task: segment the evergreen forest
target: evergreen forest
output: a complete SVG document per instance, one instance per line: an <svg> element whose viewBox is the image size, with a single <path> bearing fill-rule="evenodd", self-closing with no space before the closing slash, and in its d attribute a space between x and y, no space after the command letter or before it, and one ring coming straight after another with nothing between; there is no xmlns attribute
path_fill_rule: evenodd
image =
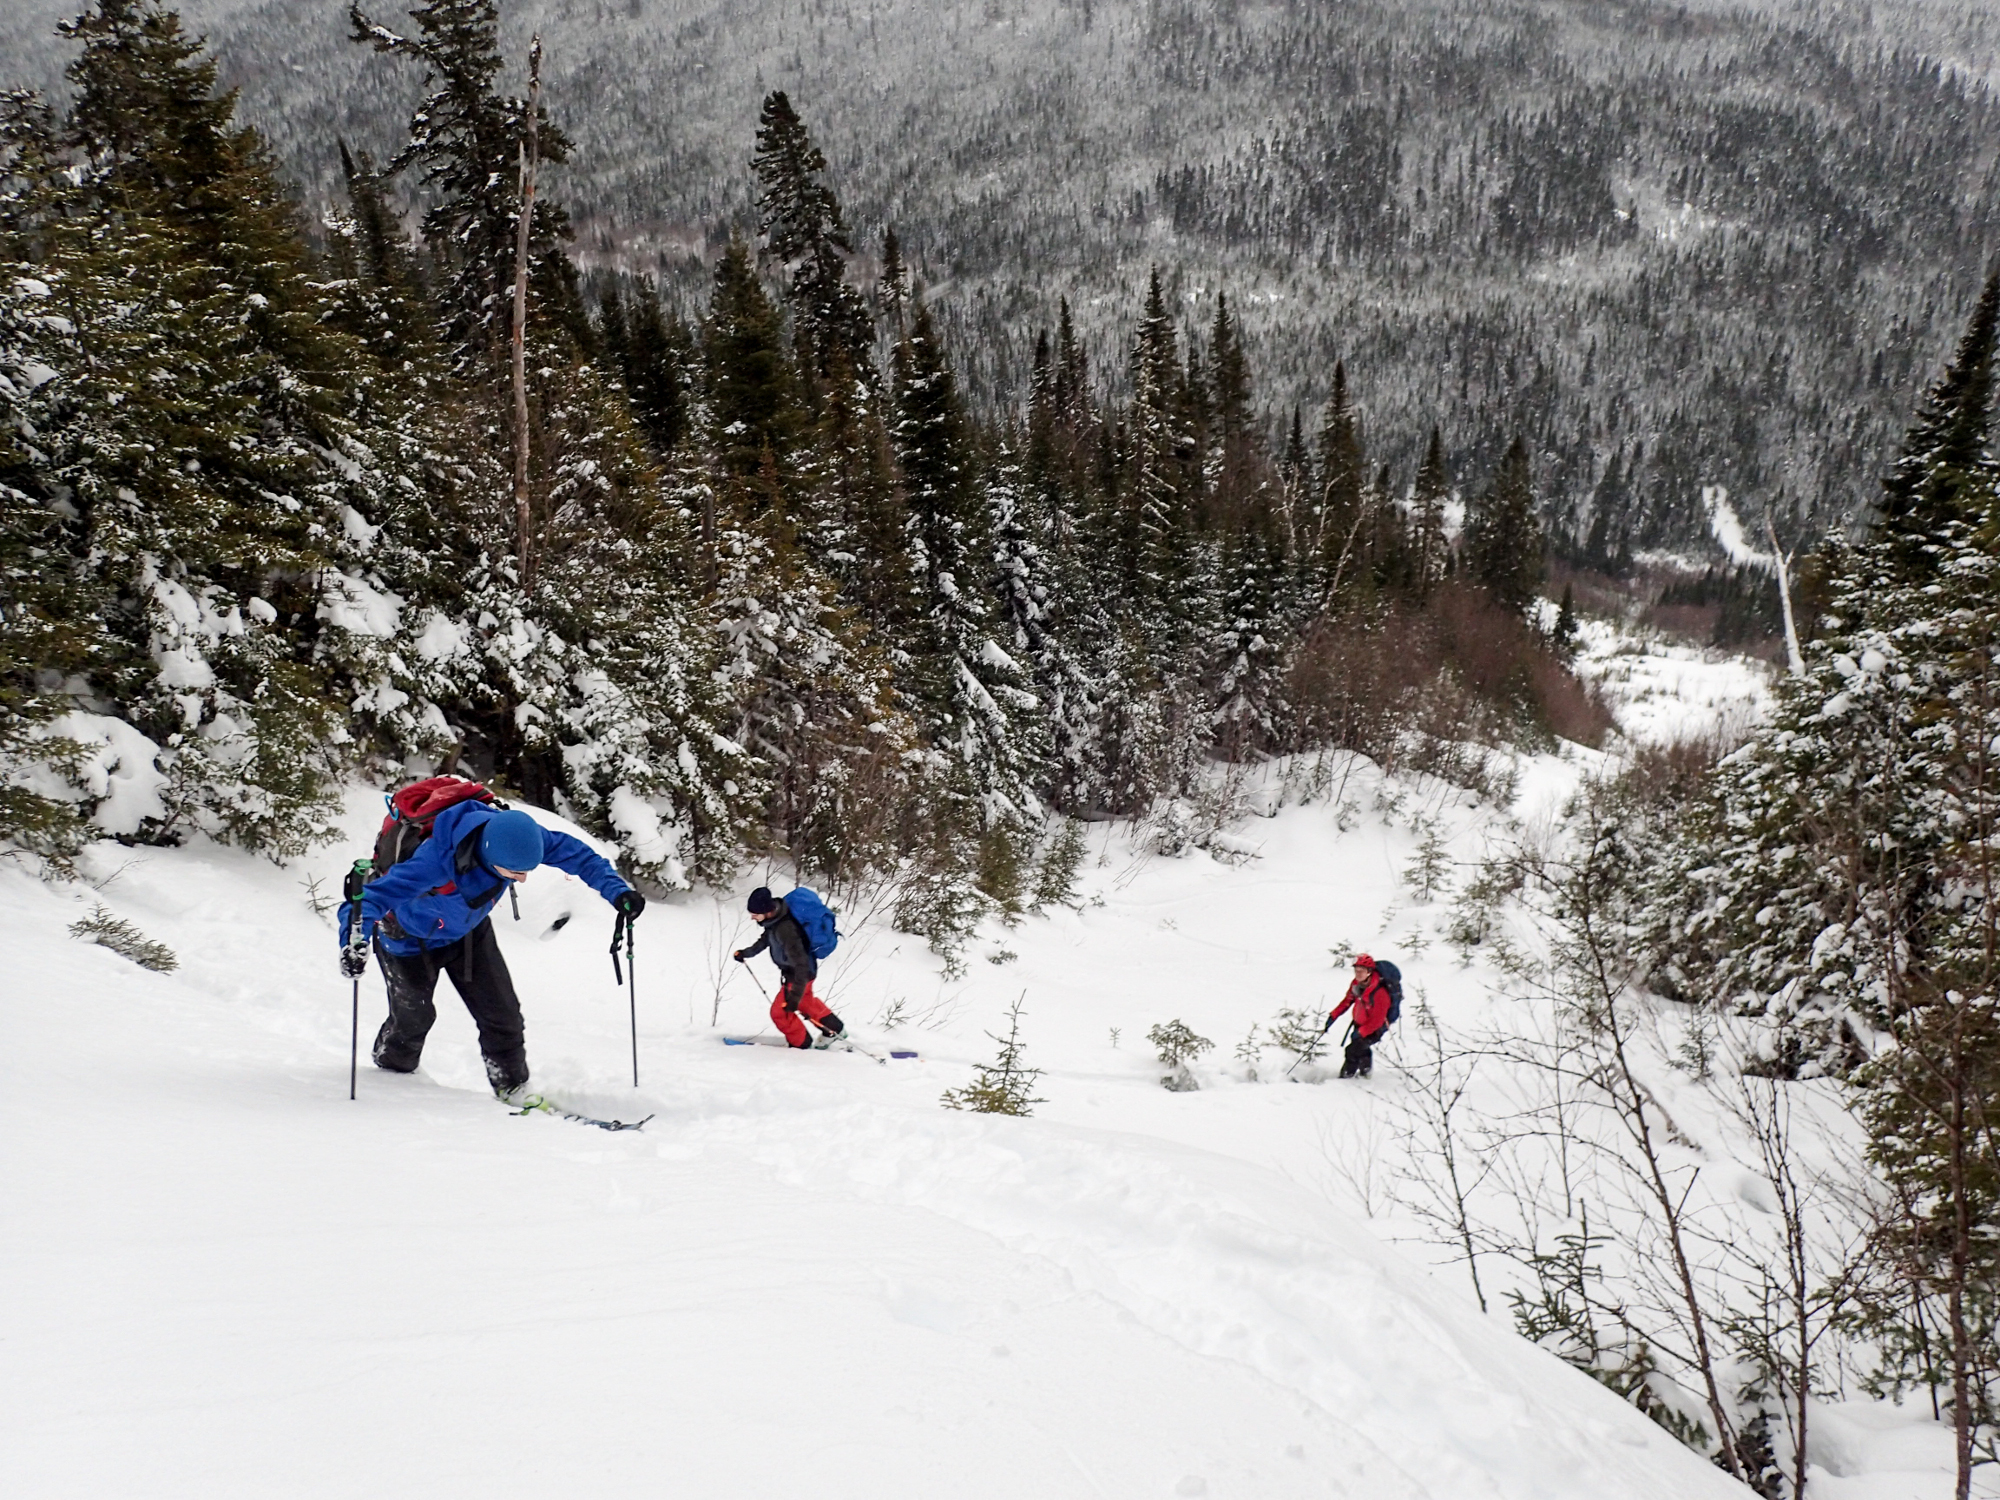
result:
<svg viewBox="0 0 2000 1500"><path fill-rule="evenodd" d="M1707 544L1706 487L1725 487L1747 517L1770 511L1788 549L1864 514L1904 419L1957 326L2000 214L1993 140L2000 23L1976 0L1601 5L1537 0L1226 0L870 0L509 0L498 18L511 88L522 90L530 34L544 34L550 105L579 146L559 177L585 272L643 272L691 326L706 313L714 261L755 219L759 185L744 169L761 99L783 88L809 120L853 225L857 279L877 276L882 225L895 225L906 264L928 283L966 400L993 420L1027 388L1038 330L1055 327L1064 298L1106 384L1123 394L1150 266L1158 265L1177 328L1204 334L1226 295L1257 373L1258 423L1280 442L1294 406L1311 422L1346 360L1372 451L1408 480L1438 426L1450 471L1470 489L1490 474L1515 434L1527 439L1551 540L1594 566ZM346 196L337 143L393 157L418 79L352 46L341 0L184 0L189 25L216 40L220 68L315 215ZM50 33L72 0L18 0L19 34L0 37L0 73L56 91L67 55Z"/></svg>
<svg viewBox="0 0 2000 1500"><path fill-rule="evenodd" d="M764 98L751 160L758 218L716 257L706 308L689 323L642 276L583 276L563 205L544 185L575 148L542 102L502 92L494 0L434 0L399 30L355 7L354 41L423 85L407 141L386 161L342 146L347 204L310 237L262 138L241 123L201 44L156 0L109 0L73 22L68 106L12 95L6 120L7 752L83 778L56 796L20 785L8 818L58 849L90 820L117 757L150 756L165 778L129 837L172 840L196 830L284 853L311 843L341 776L451 767L494 780L622 842L635 873L667 889L722 875L749 852L778 854L831 885L917 869L908 918L943 943L992 902L1016 906L1052 819L1122 817L1195 794L1206 763L1336 744L1469 768L1501 737L1600 734L1605 719L1563 664L1571 621L1540 618L1543 547L1529 448L1515 436L1463 505L1436 432L1413 475L1369 455L1342 367L1324 411L1266 443L1253 369L1226 293L1206 329L1183 330L1155 270L1115 378L1096 367L1063 303L1013 401L984 416L966 400L951 339L885 226L876 277L855 276L856 241L818 143L784 92ZM81 706L142 736L93 753L46 727Z"/></svg>

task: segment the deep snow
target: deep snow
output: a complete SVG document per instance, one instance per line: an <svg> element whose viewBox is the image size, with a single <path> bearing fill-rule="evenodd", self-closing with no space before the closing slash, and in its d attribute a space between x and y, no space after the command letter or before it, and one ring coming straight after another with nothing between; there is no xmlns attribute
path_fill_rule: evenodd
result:
<svg viewBox="0 0 2000 1500"><path fill-rule="evenodd" d="M681 1495L729 1497L1176 1496L1689 1497L1746 1493L1617 1398L1473 1308L1457 1274L1377 1235L1355 1147L1380 1144L1393 1070L1366 1084L1243 1082L1226 1059L1251 1022L1336 996L1335 940L1396 953L1442 1015L1491 1005L1481 977L1434 946L1442 912L1408 900L1411 804L1429 805L1466 849L1495 814L1437 789L1390 784L1360 765L1344 808L1325 801L1246 822L1249 863L1143 855L1127 830L1095 830L1083 906L984 930L958 983L920 943L864 920L828 966L824 993L866 1041L918 1048L915 1062L719 1045L719 1035L768 1027L752 979L720 959L749 935L738 892L654 903L637 931L642 1087L630 1088L626 999L609 972L610 909L573 879L539 872L499 932L524 998L535 1083L576 1107L654 1122L627 1135L507 1111L486 1095L470 1024L446 984L422 1072L398 1078L362 1065L359 1101L347 1100L349 994L304 881L331 888L379 814L379 793L354 790L343 844L290 868L217 847L92 850L87 885L55 886L0 868L1 1194L8 1232L0 1243L0 1492L11 1497ZM1943 1493L1936 1427L1863 1406L1829 1419L1845 1479L1825 1478L1829 1500ZM937 1101L994 1050L985 1034L1022 995L1028 1061L1047 1070L1033 1119L960 1116ZM99 902L179 953L179 972L153 975L65 932ZM1195 1094L1165 1092L1143 1032L1175 1016L1216 1041ZM1588 755L1533 765L1523 795L1550 800ZM363 1047L382 1011L374 970L363 984Z"/></svg>

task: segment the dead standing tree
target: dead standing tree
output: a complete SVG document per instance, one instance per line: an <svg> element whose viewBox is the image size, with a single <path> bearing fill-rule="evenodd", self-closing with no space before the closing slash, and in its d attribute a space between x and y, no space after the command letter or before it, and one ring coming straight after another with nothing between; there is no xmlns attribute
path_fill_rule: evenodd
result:
<svg viewBox="0 0 2000 1500"><path fill-rule="evenodd" d="M539 102L543 48L541 34L535 33L530 48L530 83L525 137L519 148L520 201L514 270L511 340L511 368L514 411L514 497L517 553L523 592L533 592L535 563L532 506L530 486L531 433L526 376L526 337L530 256L539 154Z"/></svg>

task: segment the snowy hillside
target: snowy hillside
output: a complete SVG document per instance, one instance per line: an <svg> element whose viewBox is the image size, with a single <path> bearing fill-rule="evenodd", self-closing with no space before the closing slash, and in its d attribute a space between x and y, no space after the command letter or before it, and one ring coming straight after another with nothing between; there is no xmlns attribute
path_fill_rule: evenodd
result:
<svg viewBox="0 0 2000 1500"><path fill-rule="evenodd" d="M213 850L101 857L102 900L178 950L182 972L157 978L63 935L83 902L6 877L8 1174L13 1321L1 1474L11 1495L264 1493L278 1471L287 1493L488 1493L593 1476L590 1492L715 1494L1687 1495L1729 1488L1669 1438L1585 1379L1479 1319L1297 1176L1355 1098L1303 1087L1166 1095L1137 1035L1169 1010L1226 1035L1283 998L1317 998L1328 987L1320 954L1250 951L1259 933L1380 881L1379 849L1346 881L1273 883L1200 862L1154 867L1107 904L1012 936L1033 956L952 987L888 933L861 937L830 990L860 1029L899 996L937 1024L898 1036L927 1054L915 1063L723 1048L707 1025L709 966L728 933L707 901L648 914L641 953L643 1089L622 1089L625 1013L602 953L605 914L590 907L546 946L533 937L574 894L543 881L503 936L526 996L538 1079L570 1101L654 1122L620 1137L544 1118L512 1119L485 1095L467 1021L446 1004L422 1075L364 1074L359 1103L346 1101L347 996L332 972L333 940L288 872ZM937 1108L938 1091L961 1080L1003 995L1028 990L1032 1052L1052 1066L1039 1119L956 1117ZM745 979L729 979L724 1025L757 1030L762 1008ZM1308 845L1325 838L1324 818L1295 817L1282 832Z"/></svg>
<svg viewBox="0 0 2000 1500"><path fill-rule="evenodd" d="M1367 1149L1383 1155L1406 1082L1393 1061L1366 1084L1283 1084L1224 1061L1234 1040L1283 1005L1323 1006L1341 985L1326 949L1339 940L1396 954L1439 1014L1469 1022L1492 1007L1488 975L1436 946L1443 910L1410 900L1411 800L1426 793L1355 765L1336 795L1245 822L1234 841L1255 858L1151 857L1124 830L1096 836L1079 908L983 931L961 983L916 943L863 918L829 967L828 996L865 1041L920 1051L915 1061L720 1045L721 1033L769 1032L753 982L719 957L748 933L737 895L654 905L639 927L640 1089L629 1087L625 1004L604 952L610 912L576 882L544 870L497 925L524 997L537 1084L574 1107L652 1123L616 1136L541 1116L512 1117L486 1094L468 1018L447 995L419 1075L361 1070L359 1102L347 1101L348 994L308 883L331 884L344 848L283 869L231 851L94 849L77 887L0 871L5 1239L0 1490L13 1497L525 1494L892 1497L1058 1495L1676 1497L1745 1493L1621 1400L1472 1307L1459 1277L1369 1222ZM956 1115L936 1102L993 1051L984 1034L1022 994L1028 1062L1046 1069L1033 1119ZM153 975L64 931L99 903L176 951L179 971ZM1143 1032L1175 1016L1217 1042L1194 1094L1163 1091ZM1468 855L1497 814L1431 787L1431 809ZM1847 1474L1876 1465L1861 1414L1822 1458ZM1550 759L1529 768L1524 795L1547 802L1578 764ZM1826 1495L1942 1494L1927 1478L1894 1489L1827 1476ZM345 824L359 851L380 803L357 788ZM1889 1419L1889 1442L1920 1453L1938 1430ZM363 1047L382 1007L374 973L363 984Z"/></svg>

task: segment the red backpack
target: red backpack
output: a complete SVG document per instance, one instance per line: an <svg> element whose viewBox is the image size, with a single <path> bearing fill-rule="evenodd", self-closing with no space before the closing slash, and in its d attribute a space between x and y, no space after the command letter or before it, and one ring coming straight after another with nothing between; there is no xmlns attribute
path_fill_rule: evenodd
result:
<svg viewBox="0 0 2000 1500"><path fill-rule="evenodd" d="M436 817L450 807L472 800L503 809L506 805L483 785L454 775L438 775L414 783L384 797L389 809L375 842L372 878L378 878L392 867L410 858L431 834Z"/></svg>

